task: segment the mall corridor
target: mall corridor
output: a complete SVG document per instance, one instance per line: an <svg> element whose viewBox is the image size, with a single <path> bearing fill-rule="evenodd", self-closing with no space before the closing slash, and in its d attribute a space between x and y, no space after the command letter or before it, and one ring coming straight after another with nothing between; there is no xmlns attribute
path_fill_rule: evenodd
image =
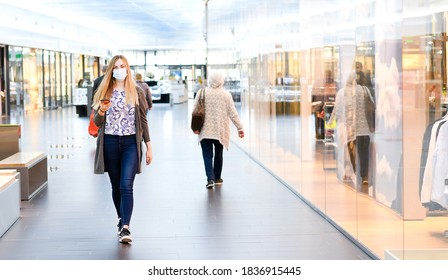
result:
<svg viewBox="0 0 448 280"><path fill-rule="evenodd" d="M152 164L143 168L143 173L137 176L134 190L135 204L131 230L134 239L131 245L119 244L116 231L116 219L110 193L108 175L93 175L93 160L96 140L87 134L88 118L77 117L74 107L24 114L13 112L10 117L2 119L2 123L20 123L22 127L21 151L44 151L48 157L48 186L29 201L22 201L19 220L0 239L0 259L5 260L206 260L269 260L367 260L371 258L238 147L238 143L246 139L236 139L236 132L231 133L234 140L224 155L223 186L207 190L200 149L196 137L189 129L189 114L192 100L172 106L157 103L149 115L150 129L154 159Z"/></svg>

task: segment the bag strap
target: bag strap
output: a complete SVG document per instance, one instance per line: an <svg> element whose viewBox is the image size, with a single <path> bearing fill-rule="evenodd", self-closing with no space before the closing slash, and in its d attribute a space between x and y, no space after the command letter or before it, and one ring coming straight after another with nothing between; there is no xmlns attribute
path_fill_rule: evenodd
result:
<svg viewBox="0 0 448 280"><path fill-rule="evenodd" d="M204 106L205 104L205 90L204 88L200 90L199 102L200 101Z"/></svg>
<svg viewBox="0 0 448 280"><path fill-rule="evenodd" d="M365 86L362 86L363 88L364 93L366 98L369 98L372 103L376 106L376 105L375 101L374 101L369 89Z"/></svg>

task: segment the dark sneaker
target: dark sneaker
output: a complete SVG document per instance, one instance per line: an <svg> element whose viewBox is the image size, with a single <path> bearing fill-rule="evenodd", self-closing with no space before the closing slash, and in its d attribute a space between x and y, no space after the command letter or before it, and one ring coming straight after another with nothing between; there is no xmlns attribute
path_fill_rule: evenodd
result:
<svg viewBox="0 0 448 280"><path fill-rule="evenodd" d="M214 186L214 181L212 180L208 180L206 186L207 189L213 188Z"/></svg>
<svg viewBox="0 0 448 280"><path fill-rule="evenodd" d="M122 243L128 243L132 242L132 239L130 231L126 228L122 228L120 234L119 233L120 240L119 238L121 244Z"/></svg>
<svg viewBox="0 0 448 280"><path fill-rule="evenodd" d="M369 184L368 179L367 177L363 177L362 180L362 184L368 185Z"/></svg>
<svg viewBox="0 0 448 280"><path fill-rule="evenodd" d="M221 179L216 179L215 182L215 184L219 184L219 185L223 183L223 179L219 178Z"/></svg>
<svg viewBox="0 0 448 280"><path fill-rule="evenodd" d="M120 235L121 229L121 218L118 218L117 229L117 234Z"/></svg>

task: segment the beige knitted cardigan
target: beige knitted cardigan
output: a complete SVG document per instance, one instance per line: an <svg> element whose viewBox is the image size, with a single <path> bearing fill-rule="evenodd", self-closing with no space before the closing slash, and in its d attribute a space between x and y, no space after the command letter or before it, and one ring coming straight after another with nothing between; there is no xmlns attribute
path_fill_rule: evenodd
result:
<svg viewBox="0 0 448 280"><path fill-rule="evenodd" d="M206 87L205 92L205 121L202 129L198 137L199 142L203 139L214 139L219 140L222 145L227 149L229 148L230 136L230 119L233 123L238 131L243 130L243 127L235 107L231 94L221 86L217 88ZM201 94L197 93L195 100L195 106Z"/></svg>

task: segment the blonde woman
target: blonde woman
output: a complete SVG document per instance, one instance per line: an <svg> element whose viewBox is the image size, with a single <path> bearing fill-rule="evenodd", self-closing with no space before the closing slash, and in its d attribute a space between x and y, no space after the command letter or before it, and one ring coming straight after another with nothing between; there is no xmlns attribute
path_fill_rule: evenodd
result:
<svg viewBox="0 0 448 280"><path fill-rule="evenodd" d="M145 158L147 166L152 160L152 152L149 131L146 116L146 100L143 92L133 79L127 59L120 54L112 58L101 83L94 97L93 107L95 111L94 122L99 128L94 166L94 174L108 173L112 187L112 196L118 219L118 225L119 239L121 243L130 243L132 239L129 228L134 204L133 193L133 185L136 174L141 173L142 149L142 141L146 146L146 153Z"/></svg>

